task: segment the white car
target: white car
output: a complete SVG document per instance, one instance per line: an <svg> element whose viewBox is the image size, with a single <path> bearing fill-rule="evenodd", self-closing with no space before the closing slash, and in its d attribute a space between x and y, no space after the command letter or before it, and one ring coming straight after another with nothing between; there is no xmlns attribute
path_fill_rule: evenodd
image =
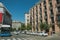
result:
<svg viewBox="0 0 60 40"><path fill-rule="evenodd" d="M17 34L17 32L15 31L12 33Z"/></svg>
<svg viewBox="0 0 60 40"><path fill-rule="evenodd" d="M35 34L33 31L31 34Z"/></svg>
<svg viewBox="0 0 60 40"><path fill-rule="evenodd" d="M20 32L23 33L24 33L24 31Z"/></svg>
<svg viewBox="0 0 60 40"><path fill-rule="evenodd" d="M37 35L44 36L48 36L48 33L42 32L41 32Z"/></svg>
<svg viewBox="0 0 60 40"><path fill-rule="evenodd" d="M21 32L17 31L19 32L16 31L12 32L16 35L17 35Z"/></svg>
<svg viewBox="0 0 60 40"><path fill-rule="evenodd" d="M26 31L23 31L20 33L25 34L26 34Z"/></svg>

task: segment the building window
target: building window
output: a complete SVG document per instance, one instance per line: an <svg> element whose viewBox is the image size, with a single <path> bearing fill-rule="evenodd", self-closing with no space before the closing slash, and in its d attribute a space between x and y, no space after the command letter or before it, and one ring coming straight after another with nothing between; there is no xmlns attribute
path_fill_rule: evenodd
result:
<svg viewBox="0 0 60 40"><path fill-rule="evenodd" d="M48 24L47 18L46 20L45 18L45 22Z"/></svg>
<svg viewBox="0 0 60 40"><path fill-rule="evenodd" d="M42 20L39 21L42 23Z"/></svg>
<svg viewBox="0 0 60 40"><path fill-rule="evenodd" d="M45 10L45 16L47 16L47 12Z"/></svg>
<svg viewBox="0 0 60 40"><path fill-rule="evenodd" d="M27 17L29 17L28 15Z"/></svg>
<svg viewBox="0 0 60 40"><path fill-rule="evenodd" d="M41 7L41 2L40 5Z"/></svg>
<svg viewBox="0 0 60 40"><path fill-rule="evenodd" d="M60 5L60 0L56 0L58 5L59 3Z"/></svg>
<svg viewBox="0 0 60 40"><path fill-rule="evenodd" d="M44 6L46 3L46 1L44 0Z"/></svg>
<svg viewBox="0 0 60 40"><path fill-rule="evenodd" d="M49 2L51 1L53 0L49 0Z"/></svg>
<svg viewBox="0 0 60 40"><path fill-rule="evenodd" d="M42 13L39 14L42 15Z"/></svg>
<svg viewBox="0 0 60 40"><path fill-rule="evenodd" d="M42 12L42 8L40 8L40 12Z"/></svg>
<svg viewBox="0 0 60 40"><path fill-rule="evenodd" d="M58 16L57 17L57 21L60 22L60 15Z"/></svg>
<svg viewBox="0 0 60 40"><path fill-rule="evenodd" d="M28 18L27 21L29 21Z"/></svg>
<svg viewBox="0 0 60 40"><path fill-rule="evenodd" d="M51 17L51 20L53 24L54 22L54 17Z"/></svg>
<svg viewBox="0 0 60 40"><path fill-rule="evenodd" d="M58 12L60 12L60 5L58 8Z"/></svg>
<svg viewBox="0 0 60 40"><path fill-rule="evenodd" d="M52 25L52 33L55 34L55 27L56 26Z"/></svg>
<svg viewBox="0 0 60 40"><path fill-rule="evenodd" d="M36 5L36 16L38 16L38 7Z"/></svg>
<svg viewBox="0 0 60 40"><path fill-rule="evenodd" d="M45 10L47 9L46 6L44 6Z"/></svg>
<svg viewBox="0 0 60 40"><path fill-rule="evenodd" d="M40 15L40 18L42 18L42 15Z"/></svg>
<svg viewBox="0 0 60 40"><path fill-rule="evenodd" d="M34 14L34 7L33 9L33 16Z"/></svg>
<svg viewBox="0 0 60 40"><path fill-rule="evenodd" d="M53 9L50 10L51 15L53 15Z"/></svg>
<svg viewBox="0 0 60 40"><path fill-rule="evenodd" d="M52 7L52 3L50 3L50 7Z"/></svg>

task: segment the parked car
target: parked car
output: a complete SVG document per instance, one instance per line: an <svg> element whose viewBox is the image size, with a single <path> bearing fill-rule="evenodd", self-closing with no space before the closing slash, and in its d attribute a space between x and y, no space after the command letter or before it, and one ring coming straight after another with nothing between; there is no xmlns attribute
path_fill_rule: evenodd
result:
<svg viewBox="0 0 60 40"><path fill-rule="evenodd" d="M20 33L25 34L26 34L26 31L23 31Z"/></svg>
<svg viewBox="0 0 60 40"><path fill-rule="evenodd" d="M12 32L16 35L17 35L21 32L17 31Z"/></svg>
<svg viewBox="0 0 60 40"><path fill-rule="evenodd" d="M39 33L33 32L29 34L37 35Z"/></svg>
<svg viewBox="0 0 60 40"><path fill-rule="evenodd" d="M48 36L48 33L42 32L41 32L37 35L44 36Z"/></svg>

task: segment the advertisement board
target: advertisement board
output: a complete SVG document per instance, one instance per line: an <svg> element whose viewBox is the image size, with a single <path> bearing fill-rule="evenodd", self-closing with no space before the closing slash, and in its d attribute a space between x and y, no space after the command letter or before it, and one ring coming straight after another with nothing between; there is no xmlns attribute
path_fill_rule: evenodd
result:
<svg viewBox="0 0 60 40"><path fill-rule="evenodd" d="M2 23L3 17L3 12L4 14L3 8L0 8L0 23Z"/></svg>
<svg viewBox="0 0 60 40"><path fill-rule="evenodd" d="M2 23L2 16L3 16L1 12L0 14L0 23Z"/></svg>

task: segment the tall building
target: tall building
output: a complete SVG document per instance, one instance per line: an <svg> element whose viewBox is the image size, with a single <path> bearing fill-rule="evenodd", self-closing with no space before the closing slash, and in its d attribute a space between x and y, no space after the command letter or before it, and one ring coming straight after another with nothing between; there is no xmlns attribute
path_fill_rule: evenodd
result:
<svg viewBox="0 0 60 40"><path fill-rule="evenodd" d="M25 26L27 26L30 22L30 15L31 14L27 13L25 15Z"/></svg>
<svg viewBox="0 0 60 40"><path fill-rule="evenodd" d="M55 33L59 32L59 28L58 25L60 21L60 0L42 0L40 1L33 6L29 11L30 17L30 25L32 25L32 32L39 31L40 33L40 23L46 22L48 24L52 24L52 26L49 31L55 32Z"/></svg>
<svg viewBox="0 0 60 40"><path fill-rule="evenodd" d="M8 25L12 26L12 22L11 15L10 13L4 5L0 2L0 29L2 25Z"/></svg>

